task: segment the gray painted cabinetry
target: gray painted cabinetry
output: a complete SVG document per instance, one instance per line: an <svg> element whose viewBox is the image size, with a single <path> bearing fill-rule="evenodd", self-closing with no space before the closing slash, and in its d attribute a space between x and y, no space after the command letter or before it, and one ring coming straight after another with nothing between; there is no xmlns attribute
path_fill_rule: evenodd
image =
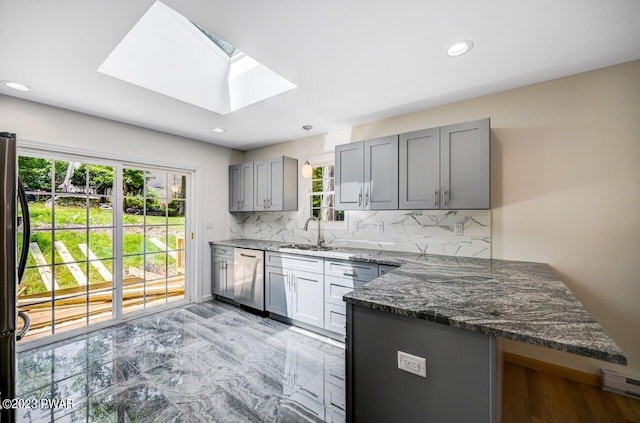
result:
<svg viewBox="0 0 640 423"><path fill-rule="evenodd" d="M398 208L398 135L390 136L337 146L335 152L336 191L335 195L336 209L345 210L381 210Z"/></svg>
<svg viewBox="0 0 640 423"><path fill-rule="evenodd" d="M230 299L234 299L234 262L233 257L234 249L230 247L215 246L211 246L211 259L212 267L211 271L212 283L212 293L216 295L222 296Z"/></svg>
<svg viewBox="0 0 640 423"><path fill-rule="evenodd" d="M280 316L289 318L318 327L324 327L324 301L323 297L324 277L322 270L323 258L267 252L265 258L265 310Z"/></svg>
<svg viewBox="0 0 640 423"><path fill-rule="evenodd" d="M292 211L297 210L298 188L298 177L297 160L286 156L280 156L269 159L229 166L229 190L230 194L229 211Z"/></svg>
<svg viewBox="0 0 640 423"><path fill-rule="evenodd" d="M336 146L335 151L335 208L339 210L448 209L490 209L490 122L488 118L480 120L440 127Z"/></svg>
<svg viewBox="0 0 640 423"><path fill-rule="evenodd" d="M325 329L338 334L345 335L346 331L346 305L343 299L343 295L364 284L378 277L379 272L378 265L374 263L367 263L339 260L325 260L325 312L324 325Z"/></svg>
<svg viewBox="0 0 640 423"><path fill-rule="evenodd" d="M347 314L349 321L347 339L347 422L479 422L494 423L498 421L496 398L496 371L497 361L495 336L466 331L434 322L406 317L354 305L347 304ZM398 351L426 359L426 378L398 369Z"/></svg>
<svg viewBox="0 0 640 423"><path fill-rule="evenodd" d="M254 209L257 211L288 211L297 210L297 188L298 184L297 164L297 160L284 156L279 156L274 158L254 162Z"/></svg>
<svg viewBox="0 0 640 423"><path fill-rule="evenodd" d="M399 209L490 209L490 139L489 118L475 121L401 134L399 138Z"/></svg>
<svg viewBox="0 0 640 423"><path fill-rule="evenodd" d="M229 211L253 211L254 207L253 200L254 181L253 170L253 161L235 165L229 167Z"/></svg>

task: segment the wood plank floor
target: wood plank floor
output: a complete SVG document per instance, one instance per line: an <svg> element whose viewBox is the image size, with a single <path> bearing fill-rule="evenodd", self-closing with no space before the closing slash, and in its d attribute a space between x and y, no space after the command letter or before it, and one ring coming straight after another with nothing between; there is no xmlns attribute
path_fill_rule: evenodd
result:
<svg viewBox="0 0 640 423"><path fill-rule="evenodd" d="M548 373L528 368L509 362L504 362L503 395L503 423L606 423L640 423L640 400L610 393L595 387L583 384Z"/></svg>

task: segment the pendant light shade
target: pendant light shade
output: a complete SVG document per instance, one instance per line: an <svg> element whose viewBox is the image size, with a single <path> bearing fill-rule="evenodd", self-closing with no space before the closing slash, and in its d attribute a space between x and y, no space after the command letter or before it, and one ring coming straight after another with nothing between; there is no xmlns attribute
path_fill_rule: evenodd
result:
<svg viewBox="0 0 640 423"><path fill-rule="evenodd" d="M313 168L309 162L307 157L307 159L301 169L302 177L307 179L312 178ZM302 127L302 129L306 130L308 137L308 133L311 128L312 130L312 126L307 124Z"/></svg>
<svg viewBox="0 0 640 423"><path fill-rule="evenodd" d="M301 171L303 178L311 178L312 176L313 167L311 165L307 159L301 169Z"/></svg>

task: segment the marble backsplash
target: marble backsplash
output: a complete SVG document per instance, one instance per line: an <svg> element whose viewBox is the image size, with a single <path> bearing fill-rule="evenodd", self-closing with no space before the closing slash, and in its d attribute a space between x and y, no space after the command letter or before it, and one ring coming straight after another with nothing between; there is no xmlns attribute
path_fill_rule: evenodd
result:
<svg viewBox="0 0 640 423"><path fill-rule="evenodd" d="M491 258L491 224L490 211L430 211L345 211L346 222L323 224L322 232L327 245L401 251L458 256ZM308 231L303 230L305 220L299 212L255 212L251 213L232 213L230 220L230 237L240 238L314 244L317 238L317 222L310 222ZM463 224L463 235L454 235L454 224Z"/></svg>

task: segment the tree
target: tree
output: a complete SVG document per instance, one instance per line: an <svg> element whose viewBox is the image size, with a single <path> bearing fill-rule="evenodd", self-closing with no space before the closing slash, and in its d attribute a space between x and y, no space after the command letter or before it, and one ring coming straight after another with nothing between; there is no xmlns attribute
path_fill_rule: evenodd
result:
<svg viewBox="0 0 640 423"><path fill-rule="evenodd" d="M27 191L51 191L51 161L47 159L37 158L33 157L19 156L18 161L19 176L22 181L24 186Z"/></svg>

